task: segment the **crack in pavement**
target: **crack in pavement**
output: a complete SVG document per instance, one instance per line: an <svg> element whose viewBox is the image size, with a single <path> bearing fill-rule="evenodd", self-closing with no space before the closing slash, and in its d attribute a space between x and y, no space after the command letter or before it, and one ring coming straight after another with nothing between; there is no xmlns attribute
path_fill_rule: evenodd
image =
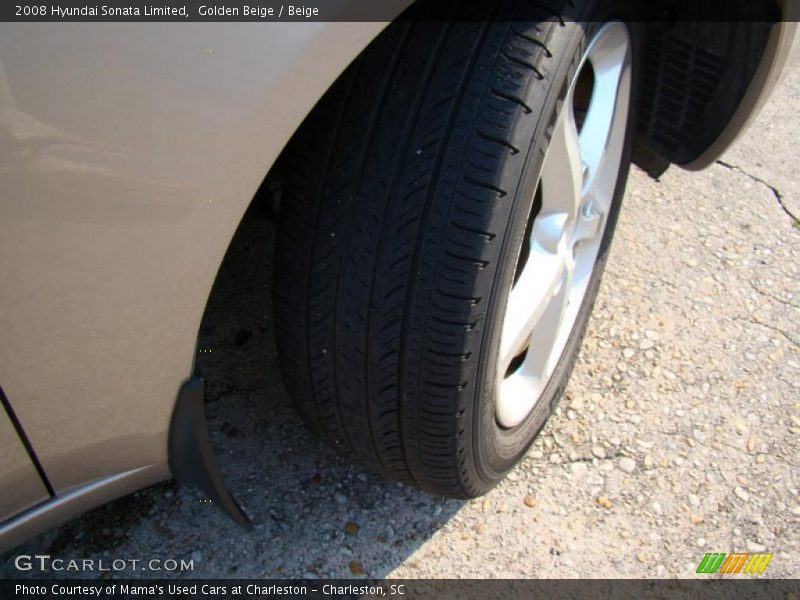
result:
<svg viewBox="0 0 800 600"><path fill-rule="evenodd" d="M751 287L760 295L766 298L772 299L781 303L788 306L798 309L800 309L800 304L796 304L790 301L784 299L774 294L765 291L758 287L754 282L750 281Z"/></svg>
<svg viewBox="0 0 800 600"><path fill-rule="evenodd" d="M754 181L764 186L769 189L777 201L783 212L793 219L794 223L796 224L800 223L800 217L794 214L787 206L781 193L777 188L761 178L751 174L740 167L721 160L716 160L715 163L725 168L742 174Z"/></svg>
<svg viewBox="0 0 800 600"><path fill-rule="evenodd" d="M618 452L606 455L603 459L592 454L588 456L580 456L574 459L568 459L557 464L564 465L570 465L576 463L593 463L594 459L600 462L606 460L613 460L624 457L634 458L628 454L618 451Z"/></svg>
<svg viewBox="0 0 800 600"><path fill-rule="evenodd" d="M758 325L771 330L785 338L790 343L800 349L800 339L795 339L789 334L778 327L769 323L755 319L752 317L745 317L737 316L732 319L742 322Z"/></svg>

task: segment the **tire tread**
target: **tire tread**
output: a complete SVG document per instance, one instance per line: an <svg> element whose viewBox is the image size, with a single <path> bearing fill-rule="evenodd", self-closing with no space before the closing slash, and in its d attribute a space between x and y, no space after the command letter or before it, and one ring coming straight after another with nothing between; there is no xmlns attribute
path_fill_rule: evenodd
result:
<svg viewBox="0 0 800 600"><path fill-rule="evenodd" d="M529 140L519 138L517 123L533 117L546 98L556 56L551 38L565 25L559 16L573 3L564 1L501 0L497 3L462 2L454 5L454 19L448 23L425 21L425 3L417 7L416 19L391 24L343 74L303 124L282 158L288 174L276 246L275 273L276 338L282 371L296 408L310 428L341 452L399 480L439 494L464 498L484 491L465 466L470 431L466 424L475 385L474 374L487 304L479 290L489 282L505 232L487 229L488 214L509 208ZM491 9L512 6L521 18L513 23L492 22Z"/></svg>

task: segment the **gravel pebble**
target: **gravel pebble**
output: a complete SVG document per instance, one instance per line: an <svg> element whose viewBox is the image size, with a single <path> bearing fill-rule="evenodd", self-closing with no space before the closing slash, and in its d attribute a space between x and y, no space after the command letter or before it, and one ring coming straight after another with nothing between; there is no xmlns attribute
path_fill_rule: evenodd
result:
<svg viewBox="0 0 800 600"><path fill-rule="evenodd" d="M629 474L634 472L636 468L636 461L631 458L627 457L621 457L618 461L618 467L623 471Z"/></svg>
<svg viewBox="0 0 800 600"><path fill-rule="evenodd" d="M600 506L607 509L612 507L612 503L610 499L608 497L604 496L601 495L596 498L596 503Z"/></svg>

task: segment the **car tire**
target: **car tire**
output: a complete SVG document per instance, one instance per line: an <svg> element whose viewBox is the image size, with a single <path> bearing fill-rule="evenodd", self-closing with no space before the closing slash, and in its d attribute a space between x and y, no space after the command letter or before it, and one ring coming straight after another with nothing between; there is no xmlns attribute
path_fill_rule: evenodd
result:
<svg viewBox="0 0 800 600"><path fill-rule="evenodd" d="M462 2L447 21L426 18L426 3L387 28L341 76L303 124L280 160L286 175L276 244L274 293L277 349L284 378L297 410L309 427L341 452L370 468L434 494L464 498L485 494L520 461L554 409L568 379L595 298L622 197L630 161L640 40L636 25L625 24L607 2ZM496 20L497 10L514 11L514 22Z"/></svg>

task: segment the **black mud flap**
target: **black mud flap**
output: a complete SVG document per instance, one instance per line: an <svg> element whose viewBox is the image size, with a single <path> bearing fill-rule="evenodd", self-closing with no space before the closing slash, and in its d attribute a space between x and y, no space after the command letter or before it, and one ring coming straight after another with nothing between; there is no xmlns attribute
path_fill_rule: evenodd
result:
<svg viewBox="0 0 800 600"><path fill-rule="evenodd" d="M227 489L224 479L218 465L209 439L204 412L204 382L202 378L196 377L182 384L171 420L168 447L170 468L175 479L182 484L194 485L206 494L217 506L231 517L238 524L248 529L252 529L252 523Z"/></svg>

